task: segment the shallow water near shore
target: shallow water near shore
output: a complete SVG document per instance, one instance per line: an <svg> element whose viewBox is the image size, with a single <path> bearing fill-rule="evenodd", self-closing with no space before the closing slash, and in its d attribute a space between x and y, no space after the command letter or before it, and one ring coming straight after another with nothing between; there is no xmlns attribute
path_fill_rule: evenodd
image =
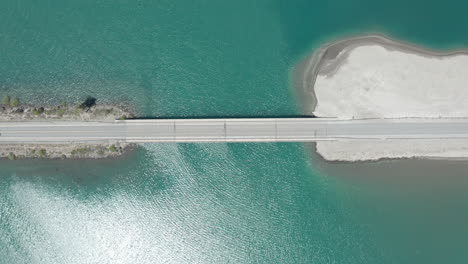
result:
<svg viewBox="0 0 468 264"><path fill-rule="evenodd" d="M468 229L467 162L397 161L357 164L324 163L317 155L309 155L309 145L288 143L266 144L144 144L123 158L104 160L0 160L0 263L446 263L465 263L467 259ZM319 3L304 0L282 1L123 1L57 1L0 1L0 91L30 103L49 104L77 101L90 94L102 102L133 104L139 116L168 117L238 116L288 116L301 115L289 75L294 64L323 42L354 33L381 31L395 38L438 49L468 47L466 2L412 1L330 1Z"/></svg>

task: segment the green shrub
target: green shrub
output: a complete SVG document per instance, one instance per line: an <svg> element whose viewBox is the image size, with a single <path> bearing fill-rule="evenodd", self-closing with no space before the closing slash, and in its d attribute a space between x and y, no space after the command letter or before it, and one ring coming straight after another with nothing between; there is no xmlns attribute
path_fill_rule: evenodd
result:
<svg viewBox="0 0 468 264"><path fill-rule="evenodd" d="M61 116L63 116L65 112L65 109L61 107L57 109L57 114Z"/></svg>
<svg viewBox="0 0 468 264"><path fill-rule="evenodd" d="M11 105L10 104L10 96L7 95L3 97L2 103L7 106Z"/></svg>
<svg viewBox="0 0 468 264"><path fill-rule="evenodd" d="M16 107L20 105L20 101L19 98L15 97L11 102L11 105L12 107Z"/></svg>
<svg viewBox="0 0 468 264"><path fill-rule="evenodd" d="M8 159L11 160L15 160L16 159L16 155L14 153L10 152L8 156Z"/></svg>
<svg viewBox="0 0 468 264"><path fill-rule="evenodd" d="M72 149L71 155L83 155L88 153L92 150L91 149L87 147L82 147L84 148L77 148L73 150Z"/></svg>
<svg viewBox="0 0 468 264"><path fill-rule="evenodd" d="M40 107L38 108L34 108L32 111L33 114L39 115L43 113L44 113L45 110L44 107Z"/></svg>
<svg viewBox="0 0 468 264"><path fill-rule="evenodd" d="M75 110L75 114L77 115L81 115L80 114L82 111L82 109L78 106L76 106Z"/></svg>
<svg viewBox="0 0 468 264"><path fill-rule="evenodd" d="M117 152L118 150L116 146L115 145L111 145L109 148L110 151L113 152Z"/></svg>
<svg viewBox="0 0 468 264"><path fill-rule="evenodd" d="M47 153L45 149L40 149L39 151L39 155L42 157L46 156Z"/></svg>

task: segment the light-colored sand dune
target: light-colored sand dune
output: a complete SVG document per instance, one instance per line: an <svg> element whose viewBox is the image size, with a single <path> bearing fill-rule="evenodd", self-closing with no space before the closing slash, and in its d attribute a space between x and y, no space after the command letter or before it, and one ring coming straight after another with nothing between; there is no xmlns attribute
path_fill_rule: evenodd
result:
<svg viewBox="0 0 468 264"><path fill-rule="evenodd" d="M317 103L314 113L318 116L345 118L375 118L436 117L468 117L468 55L458 55L446 57L427 57L395 50L389 50L379 45L363 45L349 50L346 58L341 65L326 73L318 75L314 86Z"/></svg>
<svg viewBox="0 0 468 264"><path fill-rule="evenodd" d="M306 115L312 113L319 117L334 117L342 119L381 118L400 118L419 117L442 118L455 117L468 118L468 53L464 50L449 52L437 52L398 42L379 35L373 35L347 39L325 45L319 49L296 69L296 82ZM385 158L411 158L415 157L432 158L468 158L468 140L455 140L367 141L345 141L317 142L316 147L318 153L328 160L341 161L351 161L374 160Z"/></svg>

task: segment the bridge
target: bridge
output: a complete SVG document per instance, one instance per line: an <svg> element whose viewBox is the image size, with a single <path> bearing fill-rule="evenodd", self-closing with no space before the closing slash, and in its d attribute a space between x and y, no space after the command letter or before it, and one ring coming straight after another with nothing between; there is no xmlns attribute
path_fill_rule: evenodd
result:
<svg viewBox="0 0 468 264"><path fill-rule="evenodd" d="M14 144L18 143L68 143L73 142L88 143L121 142L137 143L152 142L308 142L324 140L353 140L372 139L376 140L395 139L413 139L418 138L425 139L468 138L468 119L379 119L357 120L343 120L319 118L228 118L226 119L163 119L117 120L113 122L56 122L52 121L42 122L0 122L0 143Z"/></svg>

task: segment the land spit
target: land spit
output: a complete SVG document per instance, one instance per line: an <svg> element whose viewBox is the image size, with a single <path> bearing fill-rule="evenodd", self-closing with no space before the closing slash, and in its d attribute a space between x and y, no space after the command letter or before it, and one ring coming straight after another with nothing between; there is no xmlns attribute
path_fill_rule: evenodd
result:
<svg viewBox="0 0 468 264"><path fill-rule="evenodd" d="M134 116L130 111L121 106L111 105L94 105L90 107L83 107L72 105L63 104L55 106L42 106L21 104L13 107L9 105L4 104L0 106L0 122L35 121L96 121L111 122L120 119L134 118ZM125 151L131 148L134 144L108 141L110 142L88 143L73 142L66 144L30 144L0 144L0 157L12 159L27 158L47 158L54 159L77 158L93 159L114 157L122 155Z"/></svg>
<svg viewBox="0 0 468 264"><path fill-rule="evenodd" d="M72 105L63 104L55 106L39 106L22 104L14 107L5 105L0 105L0 121L113 121L117 119L122 119L133 118L134 116L130 111L125 109L121 106L111 105L95 105L89 108Z"/></svg>
<svg viewBox="0 0 468 264"><path fill-rule="evenodd" d="M397 118L468 118L468 61L468 52L464 50L441 52L425 49L390 39L382 35L369 35L351 38L327 44L318 49L309 57L298 65L295 70L295 84L301 99L304 114L341 119ZM468 139L458 139L454 140L428 140L356 141L329 141L316 143L316 151L327 160L338 161L352 161L375 160L387 158L412 158L416 157L433 158L468 158Z"/></svg>

